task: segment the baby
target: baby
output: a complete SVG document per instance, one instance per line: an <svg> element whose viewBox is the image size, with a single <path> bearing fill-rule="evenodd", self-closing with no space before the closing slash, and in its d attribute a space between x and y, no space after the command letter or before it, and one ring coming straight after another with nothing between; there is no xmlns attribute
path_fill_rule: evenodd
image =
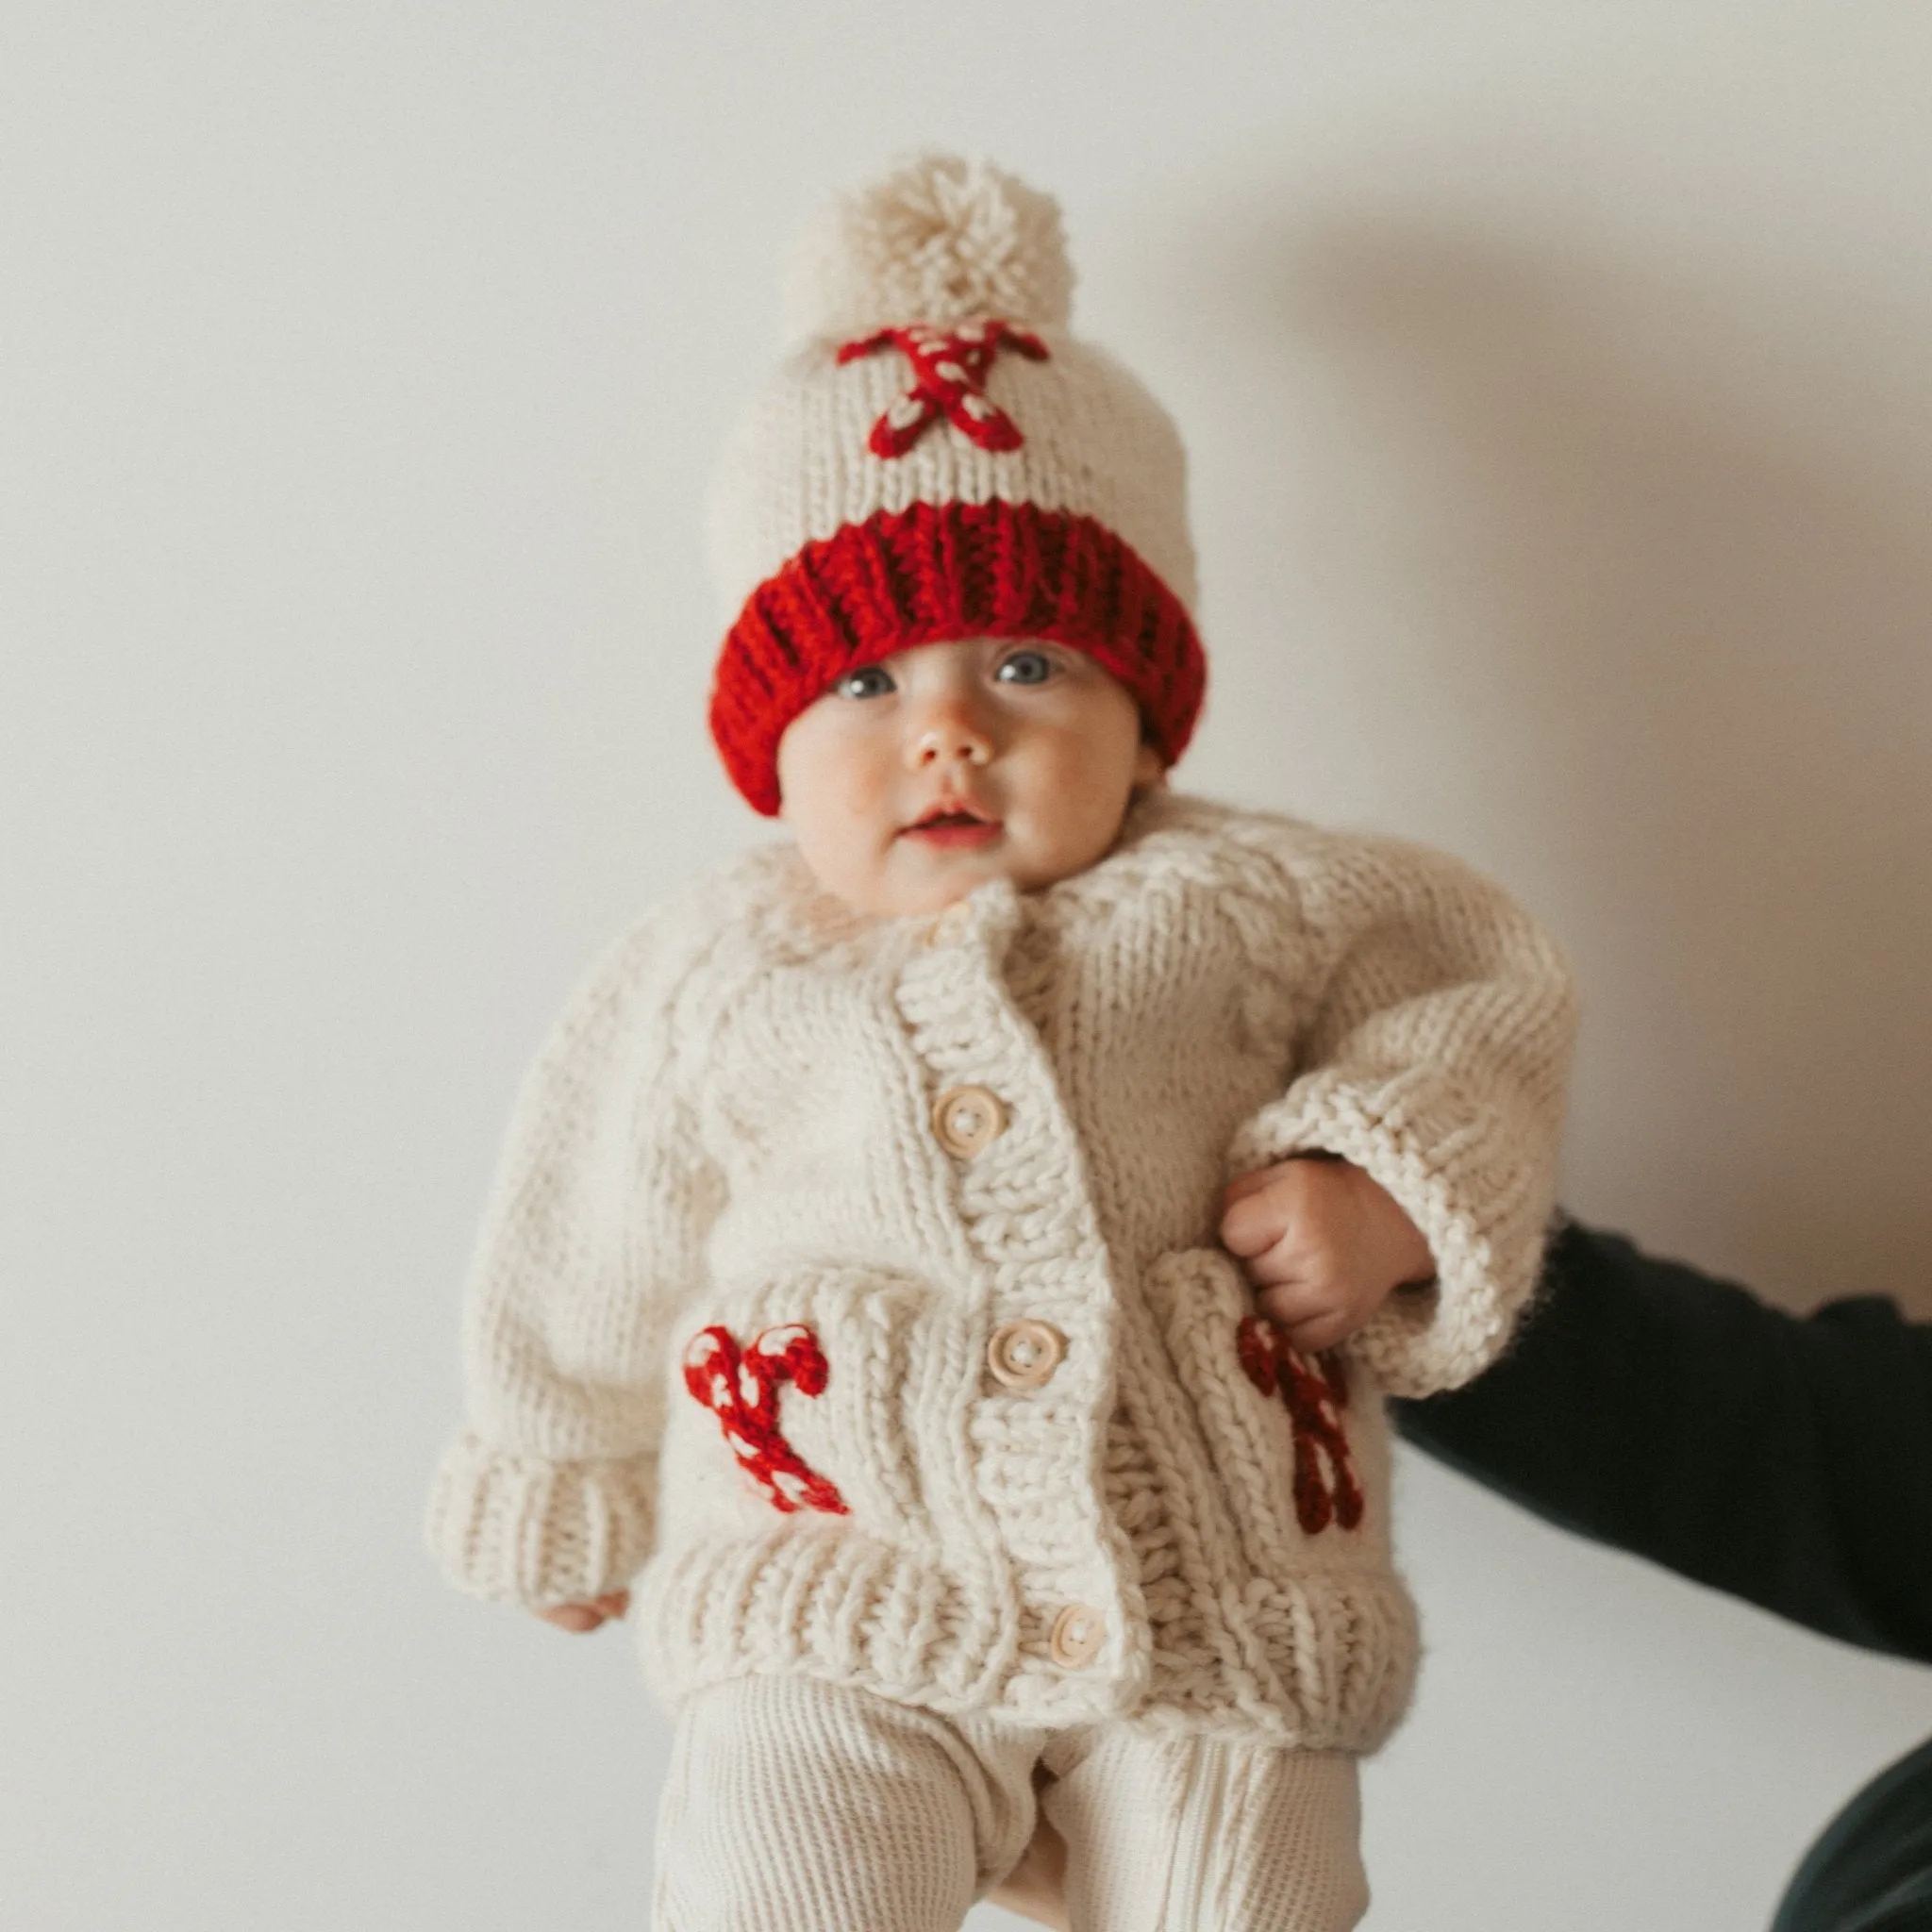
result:
<svg viewBox="0 0 1932 1932"><path fill-rule="evenodd" d="M1494 1357L1535 1277L1551 1191L1574 1004L1557 951L1494 888L1438 854L1174 796L1163 781L1193 727L1204 686L1177 436L1124 368L1066 332L1071 280L1053 202L986 165L927 156L838 208L807 245L792 294L798 341L731 444L713 502L714 546L735 617L715 672L712 732L737 787L791 832L648 918L595 968L566 1011L522 1095L474 1270L466 1324L471 1424L442 1462L430 1538L455 1581L584 1630L637 1603L646 1674L677 1717L658 1833L655 1924L663 1932L944 1932L1020 1858L1041 1809L1066 1840L1072 1924L1097 1932L1341 1932L1364 1911L1355 1768L1402 1714L1418 1657L1413 1608L1390 1562L1384 1390L1415 1395L1467 1380Z"/></svg>

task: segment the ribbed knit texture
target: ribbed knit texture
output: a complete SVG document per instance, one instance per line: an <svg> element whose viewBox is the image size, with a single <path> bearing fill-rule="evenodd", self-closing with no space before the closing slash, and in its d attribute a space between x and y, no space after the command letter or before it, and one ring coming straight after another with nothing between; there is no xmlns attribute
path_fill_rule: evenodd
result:
<svg viewBox="0 0 1932 1932"><path fill-rule="evenodd" d="M472 1427L443 1465L430 1534L451 1575L478 1593L543 1605L641 1580L638 1618L648 1674L667 1698L750 1674L796 1673L933 1709L1058 1727L1122 1717L1327 1750L1371 1748L1402 1711L1417 1657L1413 1609L1390 1563L1384 1388L1414 1394L1469 1380L1495 1355L1535 1278L1549 1202L1574 1008L1553 946L1491 885L1440 855L1154 793L1101 864L1032 896L992 884L933 923L866 921L820 890L790 846L766 848L645 923L591 974L527 1083L475 1267L468 1320ZM1359 1527L1303 1528L1293 1501L1291 1418L1242 1371L1238 1332L1253 1298L1214 1239L1223 1184L1242 1167L1321 1147L1349 1155L1392 1192L1425 1234L1441 1266L1435 1291L1393 1297L1345 1351L1345 1442L1367 1505ZM836 1488L847 1513L778 1512L679 1369L691 1338L721 1325L742 1346L791 1324L809 1329L829 1371L817 1394L784 1387L776 1418L791 1455ZM1016 1321L1049 1324L1065 1350L1040 1386L1004 1385L988 1369L989 1339ZM962 1088L989 1095L1002 1128L974 1152L949 1150L934 1128L933 1102ZM1072 1660L1057 1629L1070 1613L1093 1641Z"/></svg>
<svg viewBox="0 0 1932 1932"><path fill-rule="evenodd" d="M1029 1840L1035 1813L1033 1765L1041 1758L1057 1776L1039 1802L1068 1845L1067 1896L1074 1925L1093 1932L1349 1932L1366 1908L1355 1759L1121 1724L1056 1734L988 1721L950 1720L857 1691L797 1678L759 1677L711 1688L681 1708L658 1830L653 1932L955 1932L971 1902L1009 1871Z"/></svg>
<svg viewBox="0 0 1932 1932"><path fill-rule="evenodd" d="M797 1678L756 1676L694 1694L679 1713L657 1833L652 1932L955 1932L971 1904L1013 1868L1029 1841L1036 1815L1031 1774L1046 1735L1036 1729L943 1717L861 1692Z"/></svg>
<svg viewBox="0 0 1932 1932"><path fill-rule="evenodd" d="M750 596L723 648L711 706L711 732L736 785L759 812L774 816L781 804L774 763L784 725L848 670L911 645L974 637L1029 638L1060 641L1092 656L1132 693L1164 763L1173 764L1186 747L1204 693L1205 663L1191 620L1173 592L1115 533L1091 519L998 502L880 513L804 548Z"/></svg>
<svg viewBox="0 0 1932 1932"><path fill-rule="evenodd" d="M1080 1932L1349 1932L1365 1913L1370 1896L1359 1851L1358 1769L1353 1755L1279 1749L1202 1735L1162 1735L1139 1725L1100 1726L1048 1744L1044 1760L1061 1774L1044 1792L1041 1806L1068 1844L1066 1892L1071 1922Z"/></svg>

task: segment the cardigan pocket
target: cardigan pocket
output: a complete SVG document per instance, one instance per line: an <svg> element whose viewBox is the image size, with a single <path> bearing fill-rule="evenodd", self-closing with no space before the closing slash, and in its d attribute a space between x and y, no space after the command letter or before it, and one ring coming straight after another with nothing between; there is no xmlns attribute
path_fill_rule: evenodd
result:
<svg viewBox="0 0 1932 1932"><path fill-rule="evenodd" d="M1154 1262L1145 1278L1148 1302L1199 1425L1253 1570L1274 1577L1336 1558L1345 1563L1370 1554L1357 1546L1371 1506L1357 1437L1367 1411L1377 1407L1370 1391L1352 1388L1363 1374L1335 1352L1310 1357L1288 1347L1275 1324L1257 1313L1253 1291L1232 1257L1217 1248L1172 1252ZM1377 1507L1387 1491L1375 1483Z"/></svg>
<svg viewBox="0 0 1932 1932"><path fill-rule="evenodd" d="M796 1270L768 1282L708 1297L683 1337L667 1424L662 1484L667 1512L683 1517L697 1507L709 1532L733 1527L759 1536L787 1517L801 1530L848 1518L852 1526L907 1546L934 1541L922 1471L964 1424L965 1402L977 1374L948 1367L977 1360L966 1344L966 1321L924 1281L864 1268Z"/></svg>

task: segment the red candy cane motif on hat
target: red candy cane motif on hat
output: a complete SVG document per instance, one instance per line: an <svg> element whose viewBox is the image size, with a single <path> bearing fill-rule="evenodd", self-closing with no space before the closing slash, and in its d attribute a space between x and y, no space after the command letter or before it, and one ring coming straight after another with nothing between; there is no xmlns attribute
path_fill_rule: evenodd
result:
<svg viewBox="0 0 1932 1932"><path fill-rule="evenodd" d="M1344 1529L1357 1528L1364 1515L1364 1495L1353 1465L1341 1414L1349 1402L1345 1366L1332 1351L1309 1359L1287 1344L1277 1325L1258 1316L1247 1316L1237 1326L1237 1350L1243 1371L1262 1394L1279 1393L1290 1415L1294 1455L1292 1485L1298 1522L1306 1534L1316 1535L1333 1523Z"/></svg>
<svg viewBox="0 0 1932 1932"><path fill-rule="evenodd" d="M837 355L841 365L890 346L897 348L911 362L914 385L875 421L867 446L883 460L902 457L941 416L983 449L995 452L1015 449L1024 441L1015 423L985 394L985 380L1000 349L1009 347L1030 359L1046 360L1050 352L1039 338L1002 320L964 323L949 330L927 325L888 328L841 346Z"/></svg>
<svg viewBox="0 0 1932 1932"><path fill-rule="evenodd" d="M778 1425L779 1388L788 1379L801 1394L815 1398L826 1385L829 1365L814 1334L802 1324L764 1329L742 1350L728 1328L708 1325L691 1340L683 1358L684 1380L692 1398L716 1414L726 1441L743 1469L762 1487L774 1508L789 1514L802 1507L833 1514L850 1513L836 1486L805 1463L786 1439Z"/></svg>

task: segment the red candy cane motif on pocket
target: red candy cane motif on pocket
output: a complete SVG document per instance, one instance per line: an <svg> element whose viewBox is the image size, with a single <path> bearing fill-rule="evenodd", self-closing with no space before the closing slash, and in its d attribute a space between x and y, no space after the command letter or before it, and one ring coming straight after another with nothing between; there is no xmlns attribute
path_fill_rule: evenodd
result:
<svg viewBox="0 0 1932 1932"><path fill-rule="evenodd" d="M1288 1345L1276 1325L1257 1315L1243 1317L1237 1329L1237 1350L1244 1374L1263 1394L1279 1393L1290 1415L1294 1452L1292 1486L1298 1522L1306 1535L1318 1534L1332 1523L1346 1530L1359 1526L1364 1514L1364 1495L1353 1465L1340 1413L1349 1403L1345 1366L1332 1351L1309 1359Z"/></svg>
<svg viewBox="0 0 1932 1932"><path fill-rule="evenodd" d="M691 1339L682 1361L686 1386L692 1398L713 1412L741 1467L761 1485L774 1507L786 1514L806 1507L832 1514L850 1513L837 1487L798 1457L778 1424L779 1385L788 1379L800 1394L815 1398L825 1387L829 1372L824 1354L810 1328L799 1324L762 1330L744 1349L724 1325L708 1326Z"/></svg>

